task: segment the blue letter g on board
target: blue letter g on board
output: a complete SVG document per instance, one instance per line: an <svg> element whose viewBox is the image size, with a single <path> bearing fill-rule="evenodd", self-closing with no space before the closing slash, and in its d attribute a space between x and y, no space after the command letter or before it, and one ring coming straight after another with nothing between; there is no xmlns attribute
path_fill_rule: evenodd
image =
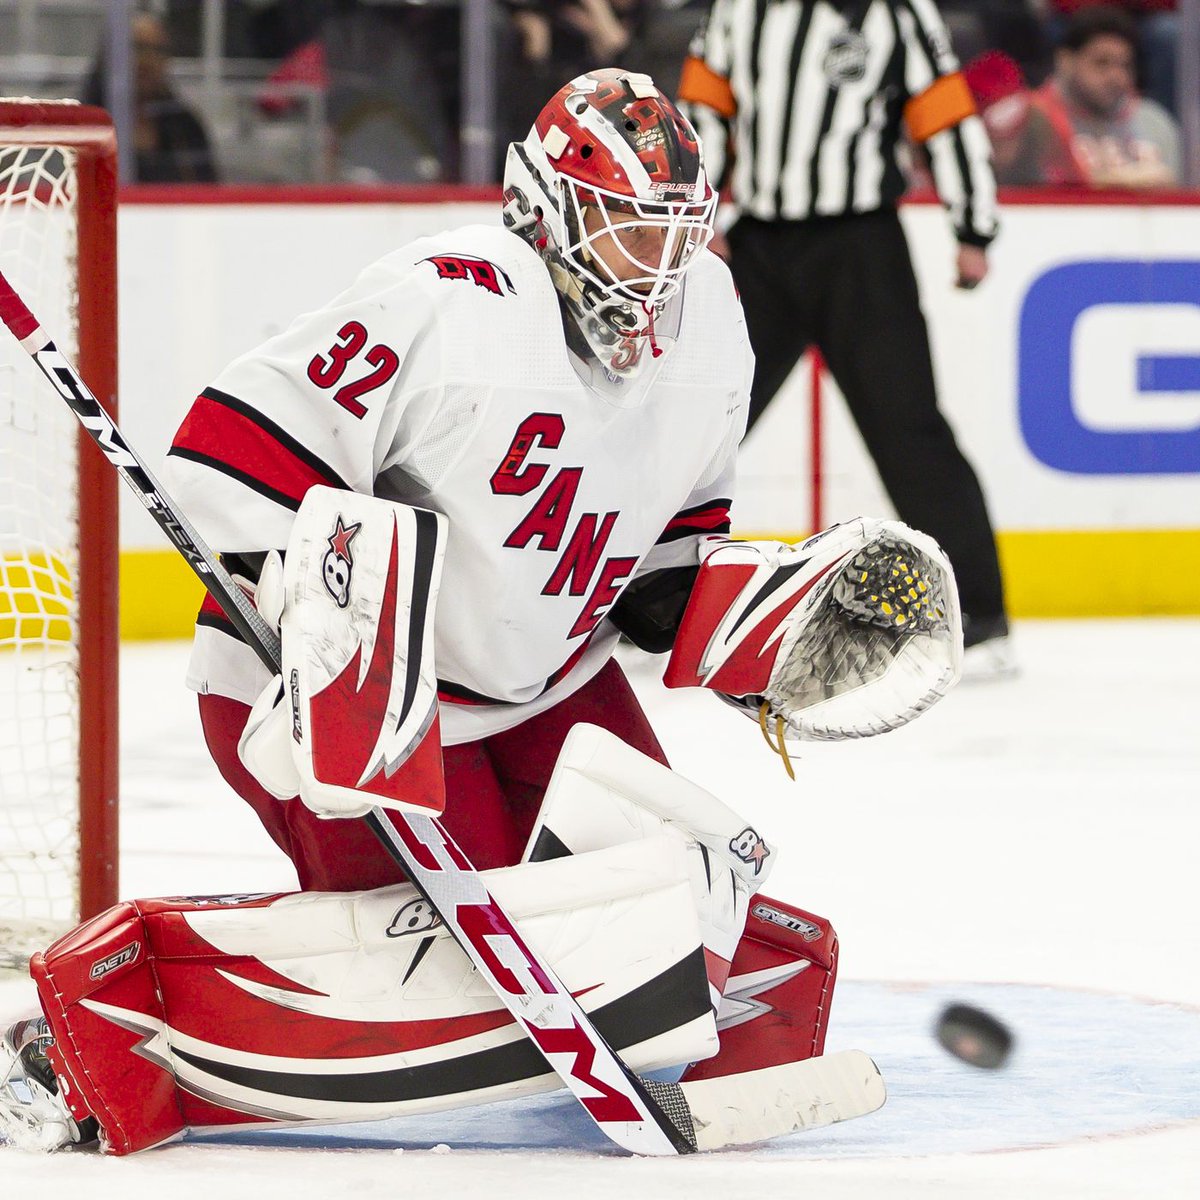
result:
<svg viewBox="0 0 1200 1200"><path fill-rule="evenodd" d="M1177 345L1129 352L1109 380L1092 378L1089 387L1109 387L1132 400L1115 423L1088 419L1090 399L1078 389L1085 364L1074 360L1085 342L1077 336L1079 319L1090 309L1105 308L1119 331L1123 308L1132 317L1144 305L1191 306L1196 315L1179 328L1200 331L1200 261L1083 261L1054 267L1033 281L1020 313L1018 353L1018 407L1021 432L1033 455L1052 468L1077 474L1159 474L1200 472L1200 414L1193 422L1188 416L1200 400L1200 336L1188 332ZM1181 420L1163 421L1160 415L1174 406ZM1146 401L1146 420L1139 419L1138 399Z"/></svg>

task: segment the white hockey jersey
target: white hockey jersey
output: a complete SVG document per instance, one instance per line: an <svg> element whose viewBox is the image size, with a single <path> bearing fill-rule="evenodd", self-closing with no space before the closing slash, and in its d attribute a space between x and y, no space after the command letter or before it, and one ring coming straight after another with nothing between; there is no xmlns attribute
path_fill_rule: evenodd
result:
<svg viewBox="0 0 1200 1200"><path fill-rule="evenodd" d="M409 244L371 265L342 295L234 362L198 397L176 435L165 470L167 487L210 545L227 554L285 548L294 514L307 488L320 482L434 509L448 516L449 538L435 624L435 657L446 745L504 730L564 698L593 676L611 655L618 633L604 618L626 585L641 572L698 561L700 538L727 530L737 445L744 432L753 360L731 277L718 257L705 253L688 274L675 343L626 391L584 383L567 348L557 296L544 263L521 238L500 227L470 226ZM251 702L267 682L266 672L210 601L200 616L188 683L195 689Z"/></svg>

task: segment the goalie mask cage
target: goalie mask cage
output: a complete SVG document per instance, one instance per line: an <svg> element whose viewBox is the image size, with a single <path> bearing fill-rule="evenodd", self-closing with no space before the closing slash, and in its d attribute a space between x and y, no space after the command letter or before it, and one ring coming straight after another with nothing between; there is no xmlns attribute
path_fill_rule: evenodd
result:
<svg viewBox="0 0 1200 1200"><path fill-rule="evenodd" d="M115 903L117 881L117 476L8 331L0 327L0 966L18 965L72 924ZM0 99L0 269L111 413L116 393L116 139L108 113L72 102Z"/></svg>

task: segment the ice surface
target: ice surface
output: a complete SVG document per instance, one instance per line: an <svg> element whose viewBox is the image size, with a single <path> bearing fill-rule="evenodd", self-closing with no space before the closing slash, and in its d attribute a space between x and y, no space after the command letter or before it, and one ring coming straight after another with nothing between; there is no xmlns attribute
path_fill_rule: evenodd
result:
<svg viewBox="0 0 1200 1200"><path fill-rule="evenodd" d="M33 1158L0 1148L4 1195L88 1196L88 1200L198 1197L447 1195L680 1200L725 1194L894 1200L1200 1196L1200 908L1195 864L1200 838L1200 620L1020 622L1015 635L1023 673L1013 682L963 686L912 726L873 741L804 748L791 784L751 723L705 694L663 691L652 660L633 656L627 667L675 766L738 809L782 847L770 891L833 918L843 947L828 1048L860 1047L875 1056L889 1084L889 1103L875 1116L748 1150L680 1161L626 1159L611 1150L563 1096L407 1121L190 1142L119 1161L82 1153ZM192 698L180 684L186 647L130 645L122 653L122 890L126 896L293 888L289 866L206 760ZM937 1010L952 999L982 1005L1008 1021L1018 1041L1008 1069L978 1072L943 1054L929 1034ZM21 981L0 984L0 1014L26 1007L31 987Z"/></svg>

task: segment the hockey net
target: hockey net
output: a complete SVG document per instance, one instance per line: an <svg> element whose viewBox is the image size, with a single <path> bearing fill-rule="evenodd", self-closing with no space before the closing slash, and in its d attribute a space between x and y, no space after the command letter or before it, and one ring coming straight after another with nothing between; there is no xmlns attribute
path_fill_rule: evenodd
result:
<svg viewBox="0 0 1200 1200"><path fill-rule="evenodd" d="M116 480L96 449L83 437L74 415L53 393L7 330L0 326L0 966L15 966L73 923L115 902L117 773L116 674ZM115 137L106 113L74 103L0 99L0 268L106 406L113 402L116 380Z"/></svg>

